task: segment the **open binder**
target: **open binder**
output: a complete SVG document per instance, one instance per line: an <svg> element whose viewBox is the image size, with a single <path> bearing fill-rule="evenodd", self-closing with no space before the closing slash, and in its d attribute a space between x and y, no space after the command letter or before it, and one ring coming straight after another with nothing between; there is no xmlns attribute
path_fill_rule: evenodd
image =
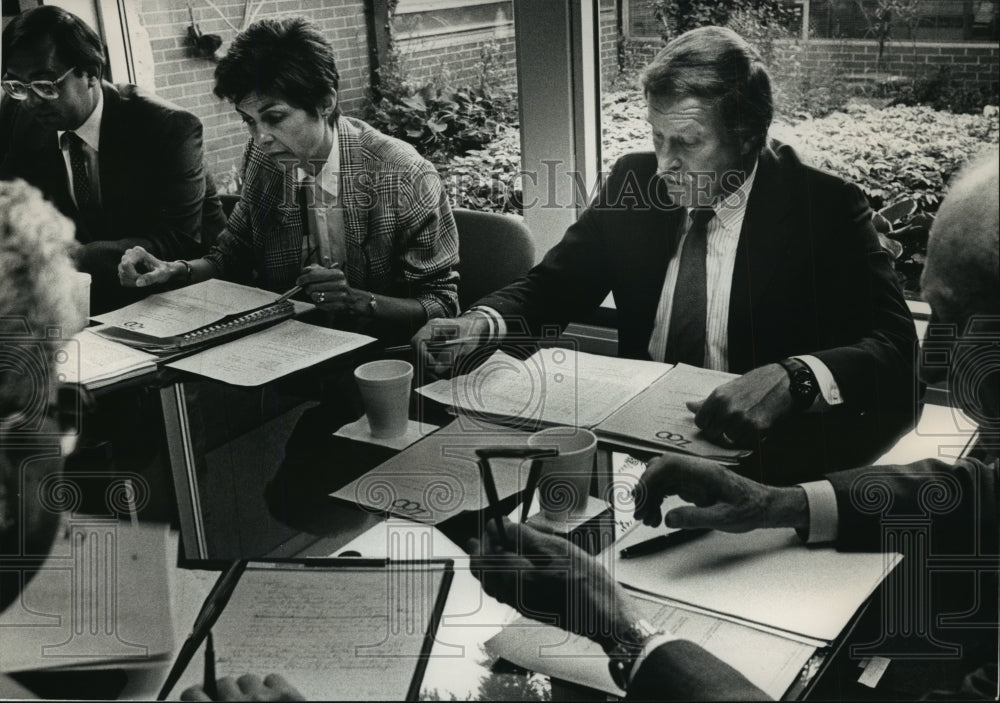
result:
<svg viewBox="0 0 1000 703"><path fill-rule="evenodd" d="M410 561L351 558L237 561L216 583L160 694L162 700L178 680L189 684L202 678L202 659L192 656L211 630L214 640L216 677L279 673L308 700L417 700L453 576L453 562L449 559Z"/></svg>
<svg viewBox="0 0 1000 703"><path fill-rule="evenodd" d="M109 326L99 328L96 332L103 337L149 352L159 354L173 353L201 346L211 342L231 339L255 330L275 324L294 315L296 309L290 300L264 305L248 311L228 315L213 323L182 334L160 337L134 331L123 327Z"/></svg>

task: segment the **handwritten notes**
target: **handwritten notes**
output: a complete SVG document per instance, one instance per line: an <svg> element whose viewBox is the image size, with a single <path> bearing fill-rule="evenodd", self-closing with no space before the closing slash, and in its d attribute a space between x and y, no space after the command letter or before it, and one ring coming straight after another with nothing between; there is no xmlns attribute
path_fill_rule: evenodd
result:
<svg viewBox="0 0 1000 703"><path fill-rule="evenodd" d="M309 700L404 700L418 667L430 624L437 614L435 610L446 572L442 566L433 564L413 565L391 564L387 567L287 568L249 568L244 575L219 621L213 626L218 676L238 676L248 672L279 672Z"/></svg>

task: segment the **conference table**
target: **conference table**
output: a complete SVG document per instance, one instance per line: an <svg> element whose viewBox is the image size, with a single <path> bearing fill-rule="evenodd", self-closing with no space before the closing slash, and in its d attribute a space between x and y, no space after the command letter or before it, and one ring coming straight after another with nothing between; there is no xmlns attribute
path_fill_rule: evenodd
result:
<svg viewBox="0 0 1000 703"><path fill-rule="evenodd" d="M172 582L194 584L173 591L172 613L179 638L188 631L201 603L191 595L206 592L212 580L206 576L236 559L287 559L359 556L366 558L453 559L455 576L419 694L425 699L606 699L603 692L525 671L484 650L482 645L516 617L516 612L486 596L470 571L463 547L467 539L478 534L488 515L467 513L435 526L423 525L331 498L329 494L398 453L397 449L334 435L335 430L362 415L361 404L354 392L350 370L381 352L374 346L259 388L242 388L167 369L101 391L97 401L115 408L115 398L142 392L145 406L158 400L158 414L146 407L146 422L161 422L162 445L150 449L169 470L176 510L178 566L170 565ZM830 666L843 640L816 653L784 698L801 698L820 680L819 673ZM584 547L606 544L614 538L615 520L610 509L582 527L571 536ZM140 673L132 672L120 694L129 697L151 697L165 673L167 662L160 661ZM413 394L411 418L442 426L453 418L448 409ZM601 445L591 492L600 496L610 477L613 446ZM176 697L184 685L198 682L200 667L194 664L173 693ZM518 497L502 502L505 510L514 510ZM426 380L416 373L414 387ZM410 545L402 553L397 545Z"/></svg>

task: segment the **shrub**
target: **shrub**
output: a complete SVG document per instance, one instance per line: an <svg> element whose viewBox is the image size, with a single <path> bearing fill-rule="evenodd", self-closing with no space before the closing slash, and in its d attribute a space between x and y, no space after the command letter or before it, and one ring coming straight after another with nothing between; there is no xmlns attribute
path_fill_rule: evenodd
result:
<svg viewBox="0 0 1000 703"><path fill-rule="evenodd" d="M951 68L947 66L940 66L932 73L900 86L891 97L892 104L907 105L926 105L938 110L946 110L954 113L967 114L981 113L986 106L1000 104L1000 86L996 82L991 85L976 84L970 85L964 81L954 79L951 75Z"/></svg>
<svg viewBox="0 0 1000 703"><path fill-rule="evenodd" d="M478 87L455 90L443 89L429 83L414 91L389 97L384 95L380 101L368 109L367 121L381 131L413 144L423 155L436 160L449 155L461 155L472 149L482 148L500 134L501 126L508 120L512 110L510 96L494 98Z"/></svg>

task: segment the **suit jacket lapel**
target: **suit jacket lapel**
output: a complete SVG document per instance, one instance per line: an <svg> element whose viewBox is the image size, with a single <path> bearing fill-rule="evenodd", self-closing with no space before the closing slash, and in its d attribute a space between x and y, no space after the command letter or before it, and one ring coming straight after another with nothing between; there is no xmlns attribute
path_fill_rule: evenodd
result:
<svg viewBox="0 0 1000 703"><path fill-rule="evenodd" d="M367 267L364 260L364 250L368 233L368 212L373 203L360 202L361 193L359 187L364 182L360 179L364 177L359 130L351 121L341 116L337 121L338 133L340 167L339 202L343 212L345 244L347 260L345 274L352 285L364 285L367 281ZM369 191L365 196L369 202L372 198L389 197L379 189L378 184L368 181L366 184Z"/></svg>
<svg viewBox="0 0 1000 703"><path fill-rule="evenodd" d="M101 207L105 214L109 214L108 207L123 201L119 185L119 178L127 177L122 165L130 160L122 151L127 148L126 143L130 141L122 138L122 130L129 129L121 115L121 96L113 85L105 82L102 87L104 104L101 118L100 139L98 156L99 166L99 178L101 198Z"/></svg>
<svg viewBox="0 0 1000 703"><path fill-rule="evenodd" d="M792 233L788 226L789 216L791 212L790 189L785 183L775 153L768 147L761 152L753 186L750 193L737 250L731 291L728 326L730 371L742 373L756 365L753 351L752 308L755 296L762 296L775 272L785 263L785 255Z"/></svg>

